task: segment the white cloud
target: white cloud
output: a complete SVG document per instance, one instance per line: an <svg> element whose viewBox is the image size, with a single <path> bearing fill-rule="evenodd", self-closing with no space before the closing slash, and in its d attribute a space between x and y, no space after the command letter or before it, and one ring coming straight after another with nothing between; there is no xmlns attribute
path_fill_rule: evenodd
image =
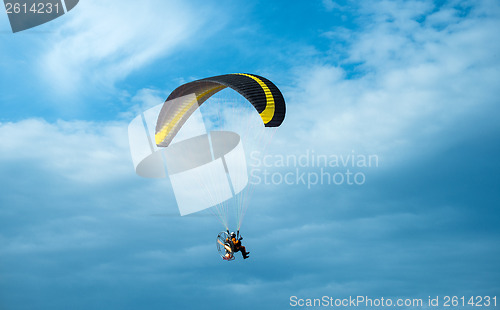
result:
<svg viewBox="0 0 500 310"><path fill-rule="evenodd" d="M58 121L52 124L40 119L30 119L18 122L0 123L0 138L2 151L0 155L0 161L16 161L35 162L55 175L81 184L105 182L114 179L118 179L130 174L130 157L128 153L128 145L126 125L118 122L104 123L77 121Z"/></svg>
<svg viewBox="0 0 500 310"><path fill-rule="evenodd" d="M322 0L322 3L324 7L327 11L332 11L336 9L342 10L342 6L341 6L337 3L332 0Z"/></svg>
<svg viewBox="0 0 500 310"><path fill-rule="evenodd" d="M89 0L80 2L77 8L69 13L65 21L52 36L47 39L47 49L40 59L40 68L44 76L58 92L71 92L78 89L80 85L92 84L107 87L122 79L135 70L173 52L178 48L201 37L210 35L210 28L201 28L215 15L215 11L202 4L198 8L181 1L99 1ZM217 26L223 23L223 18L218 18ZM198 33L203 32L203 36Z"/></svg>

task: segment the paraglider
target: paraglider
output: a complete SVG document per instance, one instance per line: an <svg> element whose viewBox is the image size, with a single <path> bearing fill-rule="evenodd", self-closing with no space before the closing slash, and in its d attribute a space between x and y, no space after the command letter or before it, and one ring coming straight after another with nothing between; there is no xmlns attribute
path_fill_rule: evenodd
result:
<svg viewBox="0 0 500 310"><path fill-rule="evenodd" d="M252 104L259 114L266 127L276 127L280 126L284 119L286 110L284 98L278 88L270 81L260 76L249 74L237 73L239 74L229 74L212 77L194 81L180 86L171 93L162 107L156 126L155 137L156 145L162 147L167 147L185 122L194 111L213 95L227 87L232 88L243 96ZM195 98L185 96L190 94L194 94Z"/></svg>
<svg viewBox="0 0 500 310"><path fill-rule="evenodd" d="M241 252L244 259L248 258L248 253L241 243L242 238L239 233L243 217L247 208L250 194L244 146L262 148L267 147L266 138L272 139L274 129L282 124L286 110L284 98L279 89L268 79L254 74L236 73L211 77L193 81L179 86L170 94L157 115L154 137L154 146L149 142L152 153L145 159L138 158L135 162L137 174L163 176L162 172L157 172L156 165L164 160L181 215L186 215L208 209L216 215L225 228L217 237L217 247L222 258L227 261L234 260L234 253ZM197 117L201 118L202 126L206 131L191 135L188 139L180 140L178 136ZM212 99L225 88L231 90L243 100L219 100L214 103ZM229 234L229 217L230 209L236 209L237 233ZM200 106L207 101L207 106L203 117L199 116ZM147 122L147 117L144 116L135 123ZM229 126L230 123L237 124L237 128ZM129 138L132 130L129 125ZM253 112L246 110L248 106ZM230 208L230 203L236 207Z"/></svg>

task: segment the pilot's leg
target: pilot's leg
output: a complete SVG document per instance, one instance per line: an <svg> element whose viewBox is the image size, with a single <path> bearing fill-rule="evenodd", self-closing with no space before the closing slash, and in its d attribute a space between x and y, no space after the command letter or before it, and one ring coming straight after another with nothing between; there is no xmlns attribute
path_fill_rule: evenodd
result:
<svg viewBox="0 0 500 310"><path fill-rule="evenodd" d="M244 246L240 246L239 250L241 251L243 258L247 258L248 256L248 252L246 252L246 248Z"/></svg>

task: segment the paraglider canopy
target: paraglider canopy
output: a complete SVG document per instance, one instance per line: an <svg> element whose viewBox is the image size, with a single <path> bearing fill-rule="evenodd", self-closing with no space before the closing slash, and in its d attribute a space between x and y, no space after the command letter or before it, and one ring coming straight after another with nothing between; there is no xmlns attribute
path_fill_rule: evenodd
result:
<svg viewBox="0 0 500 310"><path fill-rule="evenodd" d="M164 104L158 117L155 133L155 141L157 146L164 147L168 146L177 133L193 112L205 101L218 92L228 87L233 89L242 95L250 102L261 117L263 122L266 127L278 127L283 122L285 115L285 101L279 89L270 81L263 77L253 74L238 73L216 76L194 81L180 86L171 93Z"/></svg>

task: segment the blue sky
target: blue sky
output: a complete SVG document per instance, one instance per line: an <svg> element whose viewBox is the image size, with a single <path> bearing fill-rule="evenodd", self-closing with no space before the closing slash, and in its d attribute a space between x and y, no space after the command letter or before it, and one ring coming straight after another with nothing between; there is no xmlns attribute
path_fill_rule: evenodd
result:
<svg viewBox="0 0 500 310"><path fill-rule="evenodd" d="M71 12L49 23L12 35L6 14L0 14L0 86L0 309L219 309L227 306L242 309L290 309L289 296L308 298L362 296L392 298L425 298L438 295L498 295L500 291L499 167L500 135L499 115L500 49L500 4L496 1L304 1L107 1L83 0ZM257 186L244 223L244 240L252 254L249 260L222 263L213 243L221 224L207 214L179 217L169 180L144 179L135 175L128 146L127 125L139 112L162 102L175 87L192 80L232 72L251 72L270 78L282 91L287 102L287 116L267 152L274 155L301 155L309 151L323 155L376 154L380 161L376 167L356 167L367 179L362 185L334 185L274 184ZM319 173L316 167L269 167L271 173ZM327 168L329 173L345 172L345 167ZM235 304L225 304L229 295Z"/></svg>

